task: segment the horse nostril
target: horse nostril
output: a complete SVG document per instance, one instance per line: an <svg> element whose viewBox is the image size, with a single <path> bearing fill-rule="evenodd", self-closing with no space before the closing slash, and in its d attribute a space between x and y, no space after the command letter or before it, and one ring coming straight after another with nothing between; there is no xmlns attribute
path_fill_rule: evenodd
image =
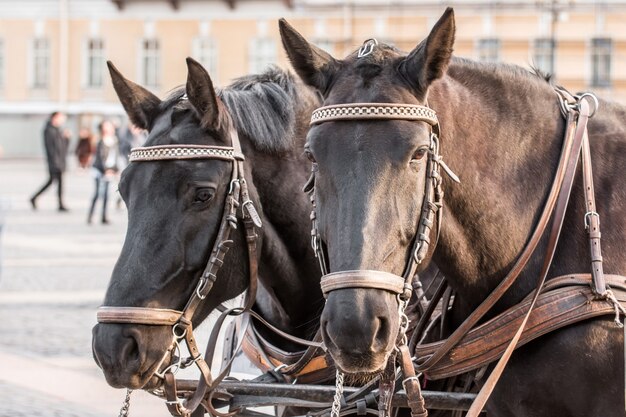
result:
<svg viewBox="0 0 626 417"><path fill-rule="evenodd" d="M385 349L389 342L390 330L389 320L385 317L376 317L376 322L377 328L375 332L373 343L373 347L375 351L381 350Z"/></svg>
<svg viewBox="0 0 626 417"><path fill-rule="evenodd" d="M328 330L328 326L329 324L327 320L322 320L320 328L321 328L322 335L322 339L327 348L335 348L336 346L334 342L330 336L330 334Z"/></svg>
<svg viewBox="0 0 626 417"><path fill-rule="evenodd" d="M140 336L138 332L133 329L124 333L124 341L120 353L120 360L126 363L124 364L130 368L139 369L144 360L140 346Z"/></svg>

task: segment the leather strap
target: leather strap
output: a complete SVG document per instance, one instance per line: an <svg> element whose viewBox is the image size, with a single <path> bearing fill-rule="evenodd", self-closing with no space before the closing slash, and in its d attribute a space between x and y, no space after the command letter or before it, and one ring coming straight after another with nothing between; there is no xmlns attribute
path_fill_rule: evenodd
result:
<svg viewBox="0 0 626 417"><path fill-rule="evenodd" d="M321 286L324 296L327 297L328 293L335 290L345 288L370 288L386 290L398 294L403 294L405 287L405 279L394 274L388 272L372 270L353 270L351 271L340 271L324 275L321 280Z"/></svg>
<svg viewBox="0 0 626 417"><path fill-rule="evenodd" d="M594 296L591 285L592 281L590 274L572 274L550 279L543 288L517 346L519 347L546 334L575 323L599 317L614 315L615 311L612 303ZM426 373L429 380L438 380L466 373L480 368L500 358L527 311L532 299L532 293L525 300L470 331L458 345L453 349L436 365ZM619 302L626 305L626 277L614 275L607 275L607 281ZM443 341L417 345L413 353L417 357L431 354L439 348Z"/></svg>
<svg viewBox="0 0 626 417"><path fill-rule="evenodd" d="M505 351L478 394L476 399L468 411L467 417L478 417L483 408L494 389L512 354L515 349L538 298L552 261L561 230L568 204L575 176L578 159L586 131L589 114L589 107L587 101L583 100L579 104L580 108L573 142L569 150L568 162L565 168L564 177L556 206L551 230L543 263L534 295L527 312L518 329ZM568 119L575 117L574 111L570 111Z"/></svg>
<svg viewBox="0 0 626 417"><path fill-rule="evenodd" d="M182 311L167 309L135 307L110 307L104 306L97 309L97 323L135 324L150 325L167 325L172 326L178 321L182 314Z"/></svg>
<svg viewBox="0 0 626 417"><path fill-rule="evenodd" d="M590 150L589 138L587 132L585 131L581 153L584 191L586 212L584 220L586 230L588 234L591 260L591 271L593 279L593 287L596 294L601 297L605 296L607 291L604 274L600 240L601 236L599 215L596 210L595 195L593 181L593 175Z"/></svg>
<svg viewBox="0 0 626 417"><path fill-rule="evenodd" d="M556 174L543 210L534 231L524 249L509 272L492 292L446 340L440 349L427 358L418 358L418 364L417 369L422 372L427 371L446 355L464 337L507 291L516 280L530 259L542 237L554 208L563 183L566 166L569 160L573 157L571 151L575 127L576 127L572 113L568 117L565 138Z"/></svg>
<svg viewBox="0 0 626 417"><path fill-rule="evenodd" d="M405 390L407 397L407 402L411 411L411 417L427 417L428 413L425 407L425 401L422 395L420 383L416 375L408 345L402 345L399 347L400 355L400 362L404 377L402 384Z"/></svg>

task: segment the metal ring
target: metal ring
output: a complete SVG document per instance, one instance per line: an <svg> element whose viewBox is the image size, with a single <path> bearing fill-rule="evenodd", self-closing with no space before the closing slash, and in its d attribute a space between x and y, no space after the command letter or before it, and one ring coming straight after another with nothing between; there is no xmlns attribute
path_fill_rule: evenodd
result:
<svg viewBox="0 0 626 417"><path fill-rule="evenodd" d="M590 97L592 100L594 105L593 110L588 117L590 118L594 116L596 112L599 108L599 101L597 97L592 93L587 92L582 94L577 98L579 102L586 98L586 97Z"/></svg>
<svg viewBox="0 0 626 417"><path fill-rule="evenodd" d="M185 327L184 326L182 334L177 334L176 330L179 326L182 327L181 323L179 322L178 321L172 328L172 333L173 335L176 339L176 343L178 343L177 340L179 340L185 337L187 333L187 328Z"/></svg>
<svg viewBox="0 0 626 417"><path fill-rule="evenodd" d="M174 339L174 344L175 346L171 355L177 354L178 360L177 362L169 365L161 372L155 372L154 375L161 379L165 379L165 373L170 372L175 375L181 367L182 361L180 346L178 339Z"/></svg>
<svg viewBox="0 0 626 417"><path fill-rule="evenodd" d="M289 365L282 363L284 364L281 364L274 368L273 371L276 372L280 371L282 369L287 367Z"/></svg>

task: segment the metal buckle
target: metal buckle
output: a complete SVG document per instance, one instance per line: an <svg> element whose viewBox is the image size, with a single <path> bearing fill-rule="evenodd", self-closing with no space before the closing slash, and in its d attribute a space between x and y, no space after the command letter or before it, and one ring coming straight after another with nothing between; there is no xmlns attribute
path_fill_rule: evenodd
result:
<svg viewBox="0 0 626 417"><path fill-rule="evenodd" d="M232 194L234 190L235 184L239 184L240 182L240 180L238 179L232 179L230 183L228 193L228 195L232 195Z"/></svg>
<svg viewBox="0 0 626 417"><path fill-rule="evenodd" d="M358 52L358 58L361 58L370 55L373 51L375 46L378 46L378 42L375 38L371 38L371 39L366 40L360 48Z"/></svg>
<svg viewBox="0 0 626 417"><path fill-rule="evenodd" d="M584 225L586 230L588 230L590 225L589 221L589 217L593 216L597 216L599 222L599 217L600 217L598 213L594 211L590 211L590 212L585 213L584 218Z"/></svg>
<svg viewBox="0 0 626 417"><path fill-rule="evenodd" d="M403 388L405 391L406 393L406 382L413 380L417 381L418 385L420 383L419 380L419 376L412 376L403 380L402 383Z"/></svg>

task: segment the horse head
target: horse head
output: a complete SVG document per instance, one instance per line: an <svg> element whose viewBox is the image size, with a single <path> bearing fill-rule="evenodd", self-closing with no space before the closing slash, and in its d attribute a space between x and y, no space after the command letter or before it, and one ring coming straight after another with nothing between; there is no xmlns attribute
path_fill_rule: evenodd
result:
<svg viewBox="0 0 626 417"><path fill-rule="evenodd" d="M426 107L429 87L444 75L451 57L455 30L453 11L449 8L436 24L426 39L407 55L390 46L369 39L359 51L339 61L308 42L284 20L279 23L283 44L296 71L305 82L319 90L324 98L323 106L313 117L305 151L314 165L314 197L316 208L316 229L321 247L320 256L327 257L329 272L321 283L328 299L320 320L324 341L337 365L347 373L374 373L382 369L397 343L401 325L401 306L406 300L406 286L415 270L413 257L419 252L420 261L430 255L427 242L435 240L433 220L421 215L427 205L435 204L431 182L439 180L429 174L437 162L436 135L438 131L436 116ZM393 103L401 103L404 107L400 109ZM427 227L420 230L420 221ZM416 238L422 243L416 247Z"/></svg>
<svg viewBox="0 0 626 417"><path fill-rule="evenodd" d="M104 306L119 307L159 308L181 311L194 293L214 246L231 187L235 162L218 158L178 158L174 156L162 159L141 156L124 170L118 188L128 210L128 226L122 251L114 268L104 301ZM232 121L227 110L216 94L210 76L200 64L187 58L188 76L185 89L175 91L169 99L162 101L144 88L128 80L109 62L109 68L115 90L132 123L150 132L145 144L158 152L161 145L166 152L180 152L170 145L181 145L204 149L210 147L217 150L234 146ZM156 386L159 381L155 375L168 360L166 352L172 343L172 326L125 323L100 323L93 328L93 352L95 360L103 370L109 384L115 387L138 388ZM248 285L247 274L222 273L192 318L194 323L200 322L219 304L242 293ZM241 264L246 264L237 250L228 254ZM236 232L232 238L237 245L246 239Z"/></svg>

